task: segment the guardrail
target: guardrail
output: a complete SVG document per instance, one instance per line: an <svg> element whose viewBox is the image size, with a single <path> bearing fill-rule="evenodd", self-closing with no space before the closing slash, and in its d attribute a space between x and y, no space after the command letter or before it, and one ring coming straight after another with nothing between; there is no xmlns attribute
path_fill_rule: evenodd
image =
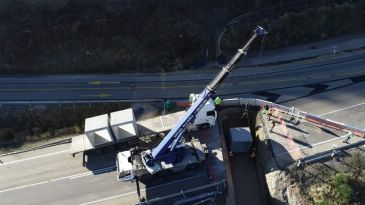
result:
<svg viewBox="0 0 365 205"><path fill-rule="evenodd" d="M148 99L128 100L124 100L120 99L122 100L80 100L74 101L76 100L70 101L65 100L57 101L0 101L0 108L1 108L5 106L12 106L16 105L21 106L27 106L31 107L33 105L43 105L54 104L60 106L62 105L60 104L85 104L104 103L128 103L147 102L161 102L165 103L163 99Z"/></svg>
<svg viewBox="0 0 365 205"><path fill-rule="evenodd" d="M140 202L134 205L141 205L166 204L171 204L171 201L172 202L177 205L190 204L203 201L205 202L214 201L215 196L223 193L226 189L226 182L227 181L223 180L221 181L215 182L205 185L197 187L165 196L160 197L148 200L149 201Z"/></svg>
<svg viewBox="0 0 365 205"><path fill-rule="evenodd" d="M230 99L223 100L222 105L223 106L245 105L258 106L262 108L266 105L271 109L276 109L281 112L290 115L299 119L299 118L315 124L316 124L331 128L345 132L352 132L353 134L363 138L365 138L365 129L358 128L339 122L334 121L329 119L320 117L306 112L301 111L295 107L291 107L291 108L264 100L249 98L234 98Z"/></svg>
<svg viewBox="0 0 365 205"><path fill-rule="evenodd" d="M323 152L317 153L313 155L301 158L296 161L298 161L297 166L300 166L304 164L309 164L314 163L323 159L326 159L336 157L340 155L345 150L357 147L365 144L365 140L363 140L358 142L343 146L339 148L334 148Z"/></svg>
<svg viewBox="0 0 365 205"><path fill-rule="evenodd" d="M72 139L71 138L67 138L69 139L66 139L50 143L39 146L26 149L12 152L7 153L3 154L0 155L0 157L11 155L19 154L22 153L36 150L45 148L54 146L64 144L71 143Z"/></svg>

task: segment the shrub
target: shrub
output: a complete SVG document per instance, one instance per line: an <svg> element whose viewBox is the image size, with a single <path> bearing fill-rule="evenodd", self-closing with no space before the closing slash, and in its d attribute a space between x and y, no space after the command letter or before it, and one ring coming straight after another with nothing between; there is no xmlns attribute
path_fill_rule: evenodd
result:
<svg viewBox="0 0 365 205"><path fill-rule="evenodd" d="M333 187L336 193L337 198L336 196L338 202L342 204L346 204L350 201L353 191L350 184L350 180L349 176L343 173L337 173L334 178L334 182Z"/></svg>
<svg viewBox="0 0 365 205"><path fill-rule="evenodd" d="M318 203L315 204L317 205L331 205L330 201L329 201L325 199L326 200L323 200Z"/></svg>
<svg viewBox="0 0 365 205"><path fill-rule="evenodd" d="M334 184L335 186L339 186L344 184L348 184L349 182L349 176L343 173L338 173L337 175L336 173L334 180Z"/></svg>
<svg viewBox="0 0 365 205"><path fill-rule="evenodd" d="M14 138L14 134L12 130L7 128L3 129L0 129L0 142L4 142L12 140Z"/></svg>

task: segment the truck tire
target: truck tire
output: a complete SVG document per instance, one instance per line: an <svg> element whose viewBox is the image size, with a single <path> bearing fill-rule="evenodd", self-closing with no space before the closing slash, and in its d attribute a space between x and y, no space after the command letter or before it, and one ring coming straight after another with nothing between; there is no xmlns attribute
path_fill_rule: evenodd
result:
<svg viewBox="0 0 365 205"><path fill-rule="evenodd" d="M153 175L149 173L148 173L141 175L139 178L140 181L144 183L148 183L149 182L153 179Z"/></svg>
<svg viewBox="0 0 365 205"><path fill-rule="evenodd" d="M198 129L201 130L205 130L209 128L210 128L210 124L208 123L204 123L199 125L198 124Z"/></svg>
<svg viewBox="0 0 365 205"><path fill-rule="evenodd" d="M162 177L161 178L170 176L174 173L173 172L172 170L160 170L162 171L158 172L157 176L158 174L158 177Z"/></svg>
<svg viewBox="0 0 365 205"><path fill-rule="evenodd" d="M200 167L200 164L196 163L192 163L192 164L187 165L185 169L187 170L185 171L191 171L195 170Z"/></svg>

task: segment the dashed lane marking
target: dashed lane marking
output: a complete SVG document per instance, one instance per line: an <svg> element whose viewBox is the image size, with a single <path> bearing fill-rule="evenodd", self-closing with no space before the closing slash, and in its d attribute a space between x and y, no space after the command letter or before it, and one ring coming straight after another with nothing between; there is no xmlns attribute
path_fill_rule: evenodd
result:
<svg viewBox="0 0 365 205"><path fill-rule="evenodd" d="M313 144L310 146L305 146L305 147L294 150L291 150L287 152L283 152L276 155L277 156L285 155L286 154L301 150L312 148L316 146L320 145L333 141L337 140L341 141L341 140L346 138L348 136L346 135L336 138L333 138L328 140L322 141L318 143Z"/></svg>
<svg viewBox="0 0 365 205"><path fill-rule="evenodd" d="M113 167L108 167L92 171L90 171L78 174L62 177L45 181L35 183L17 187L10 188L8 189L0 190L0 193L2 193L17 190L35 186L48 183L62 180L66 179L70 179L70 180L79 178L83 177L88 176L99 174L112 171L115 169L115 166L111 166Z"/></svg>
<svg viewBox="0 0 365 205"><path fill-rule="evenodd" d="M25 188L34 186L44 184L50 182L48 181L42 181L44 182L40 182L32 184L21 186L7 189L3 190L0 191L0 193L11 191Z"/></svg>
<svg viewBox="0 0 365 205"><path fill-rule="evenodd" d="M55 155L60 154L71 151L69 150L64 150L62 151L56 152L43 155L27 158L13 161L2 163L4 164L0 164L0 168L2 166L4 166L17 163L26 161L30 160L37 159L41 158Z"/></svg>
<svg viewBox="0 0 365 205"><path fill-rule="evenodd" d="M342 111L353 108L358 106L365 105L365 102L364 102L350 106L335 110L328 112L320 115L318 116L323 116L331 114Z"/></svg>
<svg viewBox="0 0 365 205"><path fill-rule="evenodd" d="M121 197L132 194L134 194L137 192L135 191L131 192L130 192L117 195L101 199L100 199L93 201L80 204L81 205L86 205L93 204L105 201L116 198ZM173 184L178 183L185 181L186 181L203 176L205 175L203 174L179 180L164 184L156 186L149 188L147 188L147 190L150 190ZM146 189L142 189L141 188L140 192L146 191Z"/></svg>

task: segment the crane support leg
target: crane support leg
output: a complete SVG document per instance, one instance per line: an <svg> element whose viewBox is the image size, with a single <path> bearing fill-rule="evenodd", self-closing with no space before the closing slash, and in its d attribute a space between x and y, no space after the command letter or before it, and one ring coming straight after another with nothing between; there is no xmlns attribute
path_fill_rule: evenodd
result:
<svg viewBox="0 0 365 205"><path fill-rule="evenodd" d="M145 201L144 197L141 197L140 188L139 181L138 177L135 178L136 186L137 194L139 202L144 202Z"/></svg>

